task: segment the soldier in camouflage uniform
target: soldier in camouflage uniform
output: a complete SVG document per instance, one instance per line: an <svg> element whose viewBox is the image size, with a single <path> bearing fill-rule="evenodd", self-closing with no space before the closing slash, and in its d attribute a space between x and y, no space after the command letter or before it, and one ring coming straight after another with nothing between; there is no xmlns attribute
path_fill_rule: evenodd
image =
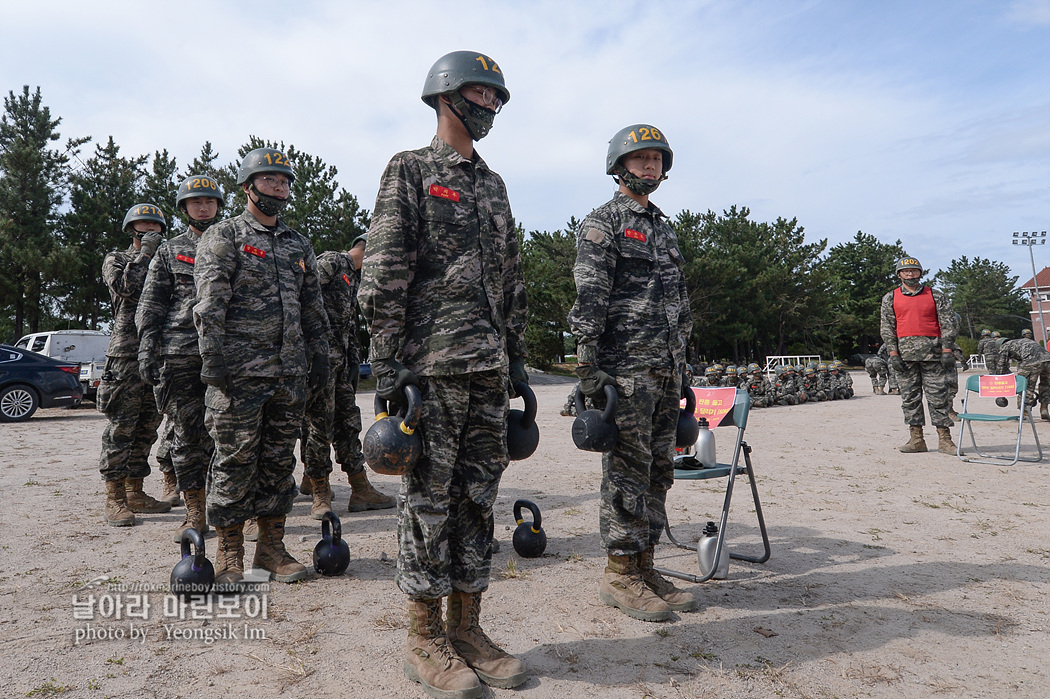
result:
<svg viewBox="0 0 1050 699"><path fill-rule="evenodd" d="M877 356L886 363L887 371L888 387L886 393L889 395L899 395L900 391L899 384L896 373L889 362L889 351L884 342L878 349Z"/></svg>
<svg viewBox="0 0 1050 699"><path fill-rule="evenodd" d="M997 350L995 364L989 367L990 373L997 374L1010 374L1010 359L1018 361L1018 374L1025 377L1027 381L1025 397L1028 405L1033 408L1038 400L1041 419L1050 421L1050 411L1047 406L1050 402L1050 353L1040 343L1028 338L1000 340Z"/></svg>
<svg viewBox="0 0 1050 699"><path fill-rule="evenodd" d="M198 241L194 271L198 299L193 311L202 362L201 379L207 386L205 423L215 445L207 487L207 518L219 533L216 583L235 588L243 577L244 521L256 516L259 534L252 567L269 571L279 583L305 579L308 570L290 555L284 545L285 520L297 491L293 477L295 463L294 446L299 435L307 388L325 384L328 372L327 322L322 302L314 253L309 241L277 218L286 205L295 176L284 153L271 148L258 148L245 155L237 172L237 184L244 189L248 205L243 213L210 226Z"/></svg>
<svg viewBox="0 0 1050 699"><path fill-rule="evenodd" d="M367 238L366 233L355 239L347 252L328 251L317 257L318 275L330 330L328 340L331 371L327 382L319 391L310 391L304 417L300 449L304 466L303 493L313 496L311 512L314 519L323 519L324 513L332 509L332 493L329 477L332 470L331 451L334 444L336 460L347 475L352 491L348 504L349 512L393 508L395 499L376 490L368 480L360 438L362 426L361 412L356 402L360 365L360 349L357 334L357 293Z"/></svg>
<svg viewBox="0 0 1050 699"><path fill-rule="evenodd" d="M576 392L579 386L579 382L576 382L570 390L565 403L560 412L560 416L577 416L577 411L575 403L575 398Z"/></svg>
<svg viewBox="0 0 1050 699"><path fill-rule="evenodd" d="M648 200L672 165L673 153L659 129L639 123L622 129L610 141L605 171L620 185L612 200L591 212L579 227L574 274L578 295L569 317L570 328L577 338L582 391L595 401L605 404L604 386L615 386L620 396L616 419L621 431L613 450L604 454L599 517L601 538L609 556L600 589L600 599L633 617L651 621L670 619L673 611L690 611L697 605L692 595L678 589L653 569L653 552L666 523L665 500L673 481L673 454L685 362L685 344L692 327L689 299L682 268L683 260L675 235L662 211Z"/></svg>
<svg viewBox="0 0 1050 699"><path fill-rule="evenodd" d="M926 452L927 448L923 436L925 417L922 402L925 393L931 421L938 431L938 452L956 455L957 449L949 434L952 422L948 414L949 396L946 373L956 363L950 347L956 337L957 329L950 301L944 294L921 283L920 279L924 271L917 259L906 257L897 262L896 271L902 285L884 295L881 306L881 334L890 356L889 363L897 373L900 383L904 419L910 430L910 440L899 449L905 453Z"/></svg>
<svg viewBox="0 0 1050 699"><path fill-rule="evenodd" d="M771 388L768 380L757 363L753 363L748 366L748 375L745 387L750 397L752 407L760 408L767 407L771 404L770 398Z"/></svg>
<svg viewBox="0 0 1050 699"><path fill-rule="evenodd" d="M207 532L205 494L207 473L214 446L204 427L204 402L205 386L200 379L202 365L193 313L196 297L194 270L197 245L202 233L219 220L219 211L224 203L223 193L214 179L201 175L191 175L178 186L176 205L187 219L188 229L160 246L150 266L136 314L136 323L139 335L138 358L140 376L153 386L157 407L171 433L168 450L177 480L177 489L185 493L187 506L186 518L174 534L178 542L184 530L193 527L203 534Z"/></svg>
<svg viewBox="0 0 1050 699"><path fill-rule="evenodd" d="M799 380L799 393L805 395L807 402L818 402L818 395L819 381L815 366L810 365L803 368L803 372Z"/></svg>
<svg viewBox="0 0 1050 699"><path fill-rule="evenodd" d="M885 389L888 379L888 365L886 361L877 354L865 359L865 368L871 380L874 395L886 395Z"/></svg>
<svg viewBox="0 0 1050 699"><path fill-rule="evenodd" d="M128 250L111 252L105 257L102 273L111 295L113 323L105 371L98 389L96 407L109 418L102 437L100 468L108 492L103 515L111 526L132 526L135 522L134 513L161 513L171 510L171 503L157 501L143 492L143 480L150 472L148 455L156 438L160 419L150 386L140 378L137 359L138 337L135 325L135 312L151 260L163 240L166 223L160 208L153 204L144 203L133 206L124 217L122 230L133 237Z"/></svg>
<svg viewBox="0 0 1050 699"><path fill-rule="evenodd" d="M848 399L854 397L853 380L851 374L840 360L835 360L833 364L837 373L837 377L840 391L840 395L842 399Z"/></svg>
<svg viewBox="0 0 1050 699"><path fill-rule="evenodd" d="M162 495L158 500L162 502L168 502L173 508L182 504L182 500L179 494L175 472L170 452L172 440L174 436L174 426L165 414L162 418L158 431L159 438L156 444L156 458L158 469L164 477L164 485Z"/></svg>
<svg viewBox="0 0 1050 699"><path fill-rule="evenodd" d="M509 462L504 432L514 383L529 381L525 369L526 300L521 257L505 183L476 152L473 144L488 133L496 114L509 97L500 68L489 56L458 50L436 61L425 82L422 99L438 113L437 134L427 147L395 154L382 176L371 225L360 293L361 309L370 328L372 364L380 397L401 401L406 385L418 384L424 405L420 424L425 450L417 465L404 475L398 501L399 550L397 584L408 595L409 625L404 667L407 678L422 683L434 696L461 697L480 695L478 680L495 687L514 687L528 679L524 664L495 645L480 627L481 599L489 584L494 522L493 509L501 476ZM441 599L449 598L444 628L441 623Z"/></svg>
<svg viewBox="0 0 1050 699"><path fill-rule="evenodd" d="M792 375L792 368L787 365L779 365L776 370L776 380L773 386L774 398L776 405L789 405L793 406L799 404L798 387Z"/></svg>
<svg viewBox="0 0 1050 699"><path fill-rule="evenodd" d="M716 369L715 365L710 365L705 368L704 375L696 380L696 385L699 387L713 387L717 386Z"/></svg>
<svg viewBox="0 0 1050 699"><path fill-rule="evenodd" d="M728 365L726 369L723 387L729 387L736 388L738 383L738 368L734 365Z"/></svg>

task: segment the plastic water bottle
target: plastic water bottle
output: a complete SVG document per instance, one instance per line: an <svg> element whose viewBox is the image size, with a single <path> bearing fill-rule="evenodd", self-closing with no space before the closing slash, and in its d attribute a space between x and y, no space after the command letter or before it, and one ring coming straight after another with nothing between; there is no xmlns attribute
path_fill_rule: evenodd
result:
<svg viewBox="0 0 1050 699"><path fill-rule="evenodd" d="M714 468L717 464L715 445L715 440L713 432L709 429L707 419L701 416L698 420L699 431L697 440L695 446L695 459L705 468Z"/></svg>
<svg viewBox="0 0 1050 699"><path fill-rule="evenodd" d="M727 544L723 541L723 547L715 568L714 556L717 544L719 529L714 522L708 521L698 544L698 565L702 576L707 576L714 566L715 570L714 579L728 579L729 554Z"/></svg>

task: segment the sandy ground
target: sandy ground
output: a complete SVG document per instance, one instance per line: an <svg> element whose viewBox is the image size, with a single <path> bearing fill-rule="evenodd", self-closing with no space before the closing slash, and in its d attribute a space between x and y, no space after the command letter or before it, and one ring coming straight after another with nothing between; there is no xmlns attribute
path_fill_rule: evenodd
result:
<svg viewBox="0 0 1050 699"><path fill-rule="evenodd" d="M535 456L512 464L503 479L496 516L502 551L494 556L491 588L484 599L483 622L488 634L527 662L532 677L517 690L486 690L486 696L569 697L1050 697L1049 462L1008 467L966 463L939 453L903 455L895 447L907 440L897 396L872 396L866 374L854 372L858 395L854 400L753 411L747 433L772 542L772 558L763 566L732 561L728 580L689 585L702 607L669 623L638 622L599 602L596 589L606 559L596 530L600 457L573 449L569 419L557 414L569 385L535 378L542 438ZM105 494L96 466L104 418L91 408L41 411L27 423L0 426L0 669L3 696L138 697L215 696L420 697L425 695L400 669L406 622L403 597L393 582L397 545L393 512L345 514L349 485L333 477L337 506L353 558L346 576L271 586L264 610L233 610L228 621L216 608L182 620L163 603L169 574L180 553L170 538L184 511L144 517L130 530L107 527L100 515ZM716 485L681 482L670 493L669 508L679 540L694 539L722 505ZM539 503L550 544L540 559L521 559L512 551L512 503L523 496ZM321 531L301 496L289 520L287 541L293 554L306 563ZM757 527L746 487L737 489L728 534L737 549L755 548ZM662 544L656 557L666 565L696 571L695 554ZM110 607L144 598L152 605L145 618L118 618ZM73 606L93 594L106 609L78 619ZM1010 442L1010 427L982 425L994 444ZM720 459L727 459L731 436L725 428L716 431ZM398 480L375 475L377 486L393 493ZM159 495L159 476L147 479L147 490ZM1044 442L1050 442L1050 424L1038 424ZM208 643L201 634L221 632L226 636ZM83 589L102 575L109 583ZM372 395L361 394L360 405L371 406Z"/></svg>

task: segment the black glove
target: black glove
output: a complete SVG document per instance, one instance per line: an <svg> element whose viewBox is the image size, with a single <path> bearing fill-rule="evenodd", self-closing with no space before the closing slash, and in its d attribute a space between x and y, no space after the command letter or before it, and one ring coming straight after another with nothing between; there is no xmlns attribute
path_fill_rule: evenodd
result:
<svg viewBox="0 0 1050 699"><path fill-rule="evenodd" d="M152 386L157 386L160 381L160 363L157 355L151 352L140 353L138 358L139 368L139 373L144 382Z"/></svg>
<svg viewBox="0 0 1050 699"><path fill-rule="evenodd" d="M394 358L372 360L372 370L377 379L376 391L380 398L389 401L397 401L402 399L404 388L409 385L418 386L419 382L418 377Z"/></svg>
<svg viewBox="0 0 1050 699"><path fill-rule="evenodd" d="M202 357L201 381L207 385L215 387L225 393L229 392L230 373L224 358L222 354L209 354Z"/></svg>
<svg viewBox="0 0 1050 699"><path fill-rule="evenodd" d="M895 372L901 372L905 371L905 366L904 362L898 354L891 354L889 358L889 365L893 368Z"/></svg>
<svg viewBox="0 0 1050 699"><path fill-rule="evenodd" d="M523 357L510 358L509 367L510 392L511 397L517 397L517 393L514 387L517 383L522 383L529 384L529 379L525 367L525 361Z"/></svg>
<svg viewBox="0 0 1050 699"><path fill-rule="evenodd" d="M162 233L151 231L140 235L141 248L140 252L150 257L154 255L159 246L163 241Z"/></svg>
<svg viewBox="0 0 1050 699"><path fill-rule="evenodd" d="M346 369L347 375L347 381L353 386L356 393L360 378L360 363L356 361L348 361Z"/></svg>
<svg viewBox="0 0 1050 699"><path fill-rule="evenodd" d="M941 362L946 368L950 369L954 369L956 365L956 359L953 353L949 352L943 352L941 356Z"/></svg>
<svg viewBox="0 0 1050 699"><path fill-rule="evenodd" d="M326 384L330 374L330 365L327 353L318 353L313 356L309 370L308 383L310 392L319 392Z"/></svg>
<svg viewBox="0 0 1050 699"><path fill-rule="evenodd" d="M615 379L611 376L593 364L578 365L575 371L580 380L580 387L585 396L594 399L600 396L604 398L604 388L609 385L617 387Z"/></svg>

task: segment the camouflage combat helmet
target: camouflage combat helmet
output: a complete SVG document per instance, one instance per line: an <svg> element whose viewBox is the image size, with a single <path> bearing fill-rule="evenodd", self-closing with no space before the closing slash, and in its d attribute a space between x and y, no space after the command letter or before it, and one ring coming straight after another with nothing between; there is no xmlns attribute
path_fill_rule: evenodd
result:
<svg viewBox="0 0 1050 699"><path fill-rule="evenodd" d="M167 225L162 211L159 206L151 203L140 203L131 207L126 214L123 221L121 230L125 232L129 232L129 227L136 221L152 221L160 224L162 232L167 230Z"/></svg>
<svg viewBox="0 0 1050 699"><path fill-rule="evenodd" d="M647 124L634 124L621 129L610 139L606 162L606 174L614 176L634 193L643 196L652 193L667 176L667 172L671 169L673 161L673 153L663 133L654 126ZM661 151L662 169L660 177L654 180L646 180L636 176L626 170L621 163L623 157L633 152L651 148Z"/></svg>
<svg viewBox="0 0 1050 699"><path fill-rule="evenodd" d="M705 376L711 376L715 374L716 370L715 365L710 365L705 368L704 372Z"/></svg>
<svg viewBox="0 0 1050 699"><path fill-rule="evenodd" d="M761 371L760 366L756 363L753 362L748 365L747 369L748 373L753 373L756 371Z"/></svg>
<svg viewBox="0 0 1050 699"><path fill-rule="evenodd" d="M1030 329L1024 329L1022 332L1022 336L1025 338L1032 339L1034 338L1034 334L1032 330Z"/></svg>
<svg viewBox="0 0 1050 699"><path fill-rule="evenodd" d="M456 51L447 54L438 59L431 68L424 83L421 99L434 109L438 108L438 96L449 95L454 111L475 141L483 138L491 129L493 118L510 99L502 71L498 64L486 55L470 51ZM482 106L465 99L459 92L462 87L473 84L490 87L496 93L492 108Z"/></svg>
<svg viewBox="0 0 1050 699"><path fill-rule="evenodd" d="M368 235L368 231L355 237L352 241L348 249L354 248L359 242L364 242L367 246Z"/></svg>
<svg viewBox="0 0 1050 699"><path fill-rule="evenodd" d="M992 338L995 339L1001 338L1001 333L998 331L993 331L991 335Z"/></svg>
<svg viewBox="0 0 1050 699"><path fill-rule="evenodd" d="M276 173L285 175L294 183L295 176L287 156L279 150L271 148L258 148L246 154L241 162L237 173L236 184L242 185L249 181L254 175L265 173Z"/></svg>
<svg viewBox="0 0 1050 699"><path fill-rule="evenodd" d="M795 365L794 369L796 373L797 373L801 374L805 372L805 367L802 363Z"/></svg>
<svg viewBox="0 0 1050 699"><path fill-rule="evenodd" d="M738 367L734 365L730 365L726 367L725 372L727 376L736 376L738 372Z"/></svg>
<svg viewBox="0 0 1050 699"><path fill-rule="evenodd" d="M196 197L211 197L218 200L220 209L226 202L221 188L215 180L203 175L190 175L178 186L176 205L179 209L185 211L184 200Z"/></svg>
<svg viewBox="0 0 1050 699"><path fill-rule="evenodd" d="M715 363L713 366L715 371L718 373L724 373L724 367L723 365L719 363Z"/></svg>
<svg viewBox="0 0 1050 699"><path fill-rule="evenodd" d="M787 365L778 365L775 372L777 377L781 377L786 374L789 368Z"/></svg>
<svg viewBox="0 0 1050 699"><path fill-rule="evenodd" d="M989 329L983 329L981 332L981 338L990 337L992 333Z"/></svg>
<svg viewBox="0 0 1050 699"><path fill-rule="evenodd" d="M829 369L827 364L825 363L818 363L817 368L818 372L828 372Z"/></svg>
<svg viewBox="0 0 1050 699"><path fill-rule="evenodd" d="M898 260L896 264L894 274L896 275L901 271L907 269L915 269L919 270L920 274L924 273L924 270L920 262L916 259L912 257L903 257Z"/></svg>

